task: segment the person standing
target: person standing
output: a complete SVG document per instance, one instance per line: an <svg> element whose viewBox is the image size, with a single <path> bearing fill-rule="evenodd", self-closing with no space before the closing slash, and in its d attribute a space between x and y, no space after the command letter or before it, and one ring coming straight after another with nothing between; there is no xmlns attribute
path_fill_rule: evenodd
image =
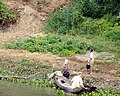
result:
<svg viewBox="0 0 120 96"><path fill-rule="evenodd" d="M89 58L88 57L88 62L86 66L87 70L87 73L92 74L92 72L94 61L94 56L93 49L90 49Z"/></svg>
<svg viewBox="0 0 120 96"><path fill-rule="evenodd" d="M70 74L69 70L70 72L70 67L68 59L65 59L64 65L65 63L65 65L63 69L63 76L67 78L69 78Z"/></svg>

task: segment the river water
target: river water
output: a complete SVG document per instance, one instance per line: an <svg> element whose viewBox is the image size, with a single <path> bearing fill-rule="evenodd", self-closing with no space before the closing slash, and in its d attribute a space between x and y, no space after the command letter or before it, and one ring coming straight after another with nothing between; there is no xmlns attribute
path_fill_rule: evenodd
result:
<svg viewBox="0 0 120 96"><path fill-rule="evenodd" d="M5 81L0 81L0 96L58 96L58 94L55 94L51 88L41 88L28 85L22 84L18 84Z"/></svg>

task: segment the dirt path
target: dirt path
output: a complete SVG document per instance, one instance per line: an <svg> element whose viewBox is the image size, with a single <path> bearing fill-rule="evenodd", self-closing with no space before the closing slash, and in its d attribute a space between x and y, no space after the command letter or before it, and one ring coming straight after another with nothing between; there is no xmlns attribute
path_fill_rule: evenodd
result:
<svg viewBox="0 0 120 96"><path fill-rule="evenodd" d="M24 59L29 61L40 62L46 62L50 64L55 64L55 67L60 67L58 68L62 69L65 57L61 57L54 55L53 55L50 53L36 53L38 52L33 53L27 52L29 51L22 50L4 49L2 48L5 43L13 39L24 38L31 36L45 36L45 34L41 33L41 31L44 26L44 25L48 18L50 13L61 4L65 3L64 2L64 0L53 0L47 3L50 3L46 6L41 5L40 1L39 4L38 3L37 0L31 0L31 2L23 2L20 0L19 2L16 0L5 0L6 4L20 12L20 18L16 25L10 25L10 27L9 28L5 30L0 32L0 42L1 40L0 47L0 58L3 58L13 60L18 60ZM93 74L93 78L91 78L94 82L93 84L99 87L104 87L111 88L115 89L120 90L120 77L118 76L111 75L110 71L111 72L116 70L120 70L120 66L118 65L107 64L105 65L100 63L104 63L104 61L108 63L113 61L113 59L107 59L109 58L113 58L114 56L114 54L106 53L102 52L104 53L95 53L95 55L96 59L94 69L95 67L95 71L99 69L100 70L99 74L95 72ZM67 57L70 61L70 65L72 70L81 71L85 72L85 65L87 60L88 54L87 52L86 54L80 55L79 54L72 57ZM101 79L97 81L95 81L96 79ZM32 4L37 4L39 5L34 5ZM90 76L85 75L88 77ZM36 6L40 5L39 6L39 7Z"/></svg>

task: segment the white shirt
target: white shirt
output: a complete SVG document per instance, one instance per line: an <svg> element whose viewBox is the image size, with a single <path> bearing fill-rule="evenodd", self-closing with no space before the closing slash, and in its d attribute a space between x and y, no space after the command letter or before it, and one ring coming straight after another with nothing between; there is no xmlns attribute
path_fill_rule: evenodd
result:
<svg viewBox="0 0 120 96"><path fill-rule="evenodd" d="M88 60L89 63L90 61L93 65L94 61L94 53L92 52L90 52Z"/></svg>
<svg viewBox="0 0 120 96"><path fill-rule="evenodd" d="M94 55L93 52L90 52L90 54L89 58L94 59Z"/></svg>
<svg viewBox="0 0 120 96"><path fill-rule="evenodd" d="M74 76L72 79L72 87L74 88L83 86L83 82L81 77L79 76Z"/></svg>

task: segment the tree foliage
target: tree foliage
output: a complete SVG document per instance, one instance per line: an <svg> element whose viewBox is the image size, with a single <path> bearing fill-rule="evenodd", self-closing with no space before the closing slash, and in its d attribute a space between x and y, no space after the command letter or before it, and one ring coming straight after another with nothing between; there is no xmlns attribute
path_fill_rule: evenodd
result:
<svg viewBox="0 0 120 96"><path fill-rule="evenodd" d="M53 13L50 18L47 26L47 30L51 32L56 32L64 34L72 34L72 35L77 33L82 34L90 33L95 34L103 33L108 28L109 30L109 27L113 26L113 27L117 25L118 27L120 24L120 17L119 19L120 14L119 12L120 8L120 4L119 0L74 0L68 8L61 8Z"/></svg>
<svg viewBox="0 0 120 96"><path fill-rule="evenodd" d="M100 18L104 16L104 15L110 13L108 14L112 13L114 15L118 14L118 13L120 9L120 1L118 0L77 0L75 1L77 5L78 3L79 5L79 7L82 11L84 16L95 18Z"/></svg>

